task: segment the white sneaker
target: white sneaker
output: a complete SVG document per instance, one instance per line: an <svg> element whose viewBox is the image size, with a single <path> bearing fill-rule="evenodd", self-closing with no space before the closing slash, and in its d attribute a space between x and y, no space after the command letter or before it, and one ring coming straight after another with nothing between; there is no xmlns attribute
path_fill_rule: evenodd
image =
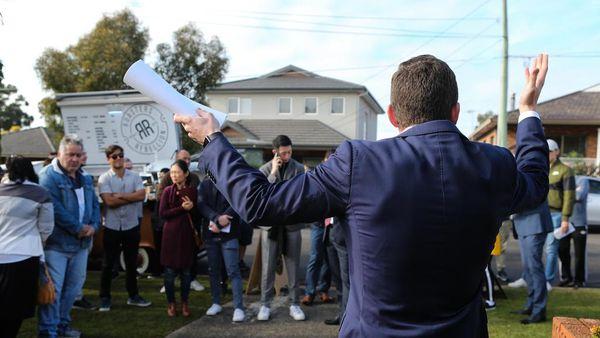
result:
<svg viewBox="0 0 600 338"><path fill-rule="evenodd" d="M196 280L193 280L190 285L190 288L195 291L204 291L205 289L205 287Z"/></svg>
<svg viewBox="0 0 600 338"><path fill-rule="evenodd" d="M206 311L206 315L211 316L212 316L216 315L222 311L222 307L218 304L212 304L210 308Z"/></svg>
<svg viewBox="0 0 600 338"><path fill-rule="evenodd" d="M304 313L298 305L291 305L290 307L290 311L289 313L292 318L297 321L301 321L305 320L305 315Z"/></svg>
<svg viewBox="0 0 600 338"><path fill-rule="evenodd" d="M552 286L549 282L546 283L547 291L548 292L550 292L551 291L553 287Z"/></svg>
<svg viewBox="0 0 600 338"><path fill-rule="evenodd" d="M243 322L245 318L245 314L244 310L238 308L234 310L233 318L232 321L235 322Z"/></svg>
<svg viewBox="0 0 600 338"><path fill-rule="evenodd" d="M165 293L166 291L164 284L160 290L160 293Z"/></svg>
<svg viewBox="0 0 600 338"><path fill-rule="evenodd" d="M262 305L257 316L257 320L262 321L264 321L269 320L270 316L270 308L266 306Z"/></svg>
<svg viewBox="0 0 600 338"><path fill-rule="evenodd" d="M514 288L520 288L527 287L527 282L522 278L521 278L517 280L508 284L509 287Z"/></svg>

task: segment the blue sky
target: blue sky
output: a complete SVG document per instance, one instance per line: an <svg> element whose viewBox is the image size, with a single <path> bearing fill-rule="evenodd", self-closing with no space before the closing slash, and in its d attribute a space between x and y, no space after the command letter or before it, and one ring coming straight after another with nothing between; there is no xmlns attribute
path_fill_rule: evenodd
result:
<svg viewBox="0 0 600 338"><path fill-rule="evenodd" d="M370 2L350 0L259 1L125 1L115 0L93 1L55 1L0 0L3 23L0 27L0 57L3 61L6 82L16 85L30 103L26 111L36 117L35 126L43 123L37 112L37 102L46 95L33 69L36 59L46 47L63 49L91 30L104 13L110 13L126 7L130 8L150 32L151 40L146 60L153 63L156 44L171 41L172 32L188 22L193 22L208 36L218 35L226 48L230 63L227 80L234 80L261 75L290 64L327 76L366 85L385 109L389 102L390 77L399 63L412 56L427 53L446 60L456 73L462 111L458 126L467 136L475 128L477 112L497 111L499 106L501 59L501 1L382 1ZM535 1L508 1L509 48L509 93L519 91L523 82L522 73L528 57L544 51L550 53L550 72L541 99L546 100L586 88L600 82L600 1ZM381 115L378 130L378 137L389 137L397 133Z"/></svg>

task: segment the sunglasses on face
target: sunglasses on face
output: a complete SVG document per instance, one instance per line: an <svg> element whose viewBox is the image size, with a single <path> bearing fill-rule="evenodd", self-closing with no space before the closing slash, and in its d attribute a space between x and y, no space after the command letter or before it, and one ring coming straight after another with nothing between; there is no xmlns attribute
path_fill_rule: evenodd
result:
<svg viewBox="0 0 600 338"><path fill-rule="evenodd" d="M124 153L117 153L119 154L115 154L108 156L114 160L119 159L117 158L122 158L124 157Z"/></svg>

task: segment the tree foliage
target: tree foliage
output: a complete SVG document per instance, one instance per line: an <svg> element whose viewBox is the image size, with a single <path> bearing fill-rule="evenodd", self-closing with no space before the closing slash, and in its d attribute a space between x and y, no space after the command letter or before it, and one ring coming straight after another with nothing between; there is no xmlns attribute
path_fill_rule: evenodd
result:
<svg viewBox="0 0 600 338"><path fill-rule="evenodd" d="M21 127L30 125L33 120L33 117L25 113L22 109L23 104L27 107L28 103L23 96L17 94L18 90L14 85L4 83L3 67L3 63L0 59L0 130L7 131L13 126L17 126Z"/></svg>
<svg viewBox="0 0 600 338"><path fill-rule="evenodd" d="M488 111L484 113L480 113L477 115L477 119L478 125L480 125L487 120L487 119L496 115L493 111Z"/></svg>
<svg viewBox="0 0 600 338"><path fill-rule="evenodd" d="M174 32L172 46L166 43L157 44L158 61L155 66L156 71L180 93L196 101L205 103L205 94L207 89L214 86L222 80L227 70L228 62L224 47L217 37L212 37L210 41L205 41L203 34L194 24L190 23ZM201 147L184 133L182 135L182 144L184 148L192 152L198 151Z"/></svg>
<svg viewBox="0 0 600 338"><path fill-rule="evenodd" d="M42 82L44 88L55 93L112 90L123 89L127 87L122 80L122 76L130 65L138 59L143 59L148 46L149 36L148 30L142 27L138 20L130 10L126 9L110 15L104 15L91 32L80 38L78 42L62 51L50 48L46 49L36 62L35 69ZM53 98L47 97L40 102L39 108L48 125L62 135L62 122L60 118L60 113Z"/></svg>

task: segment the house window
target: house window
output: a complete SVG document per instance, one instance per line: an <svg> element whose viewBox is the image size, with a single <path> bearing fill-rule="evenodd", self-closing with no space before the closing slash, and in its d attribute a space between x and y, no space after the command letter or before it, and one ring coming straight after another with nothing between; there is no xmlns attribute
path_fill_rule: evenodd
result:
<svg viewBox="0 0 600 338"><path fill-rule="evenodd" d="M555 140L558 144L560 148L560 152L562 157L585 157L585 151L586 135L565 135L561 136L555 135L547 135L547 138Z"/></svg>
<svg viewBox="0 0 600 338"><path fill-rule="evenodd" d="M305 113L308 114L316 114L317 112L317 105L318 105L316 97L308 97L306 98L305 99Z"/></svg>
<svg viewBox="0 0 600 338"><path fill-rule="evenodd" d="M342 97L333 97L331 103L331 113L334 114L343 114L344 112L344 107L345 99Z"/></svg>
<svg viewBox="0 0 600 338"><path fill-rule="evenodd" d="M250 98L241 98L240 101L240 114L251 114L251 110L252 102Z"/></svg>
<svg viewBox="0 0 600 338"><path fill-rule="evenodd" d="M228 107L227 112L230 114L238 114L239 112L239 97L232 97L228 99Z"/></svg>
<svg viewBox="0 0 600 338"><path fill-rule="evenodd" d="M562 139L561 149L561 153L566 157L585 157L585 136L563 136Z"/></svg>
<svg viewBox="0 0 600 338"><path fill-rule="evenodd" d="M289 97L281 97L280 99L279 97L278 108L278 112L281 114L291 114L292 110L291 109L292 99Z"/></svg>

